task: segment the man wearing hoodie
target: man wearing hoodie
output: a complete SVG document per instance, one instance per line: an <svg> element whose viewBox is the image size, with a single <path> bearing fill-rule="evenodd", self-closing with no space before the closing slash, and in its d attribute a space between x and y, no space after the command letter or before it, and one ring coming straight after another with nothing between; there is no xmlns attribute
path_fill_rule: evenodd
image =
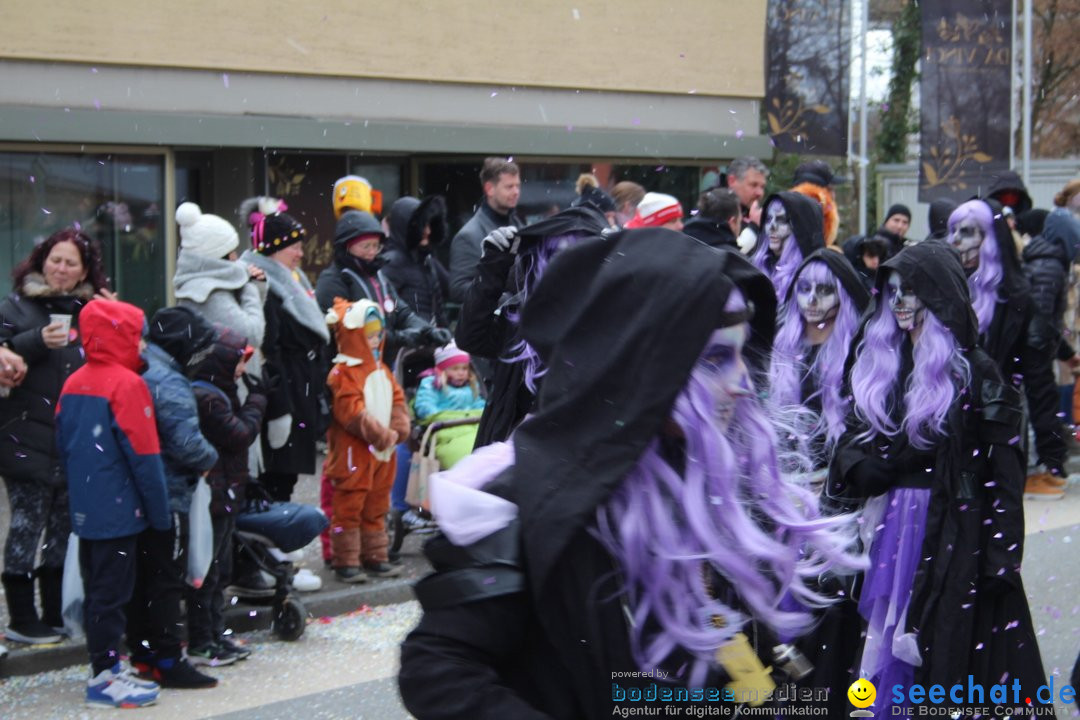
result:
<svg viewBox="0 0 1080 720"><path fill-rule="evenodd" d="M120 662L120 645L126 625L125 607L132 597L135 580L137 536L149 527L164 533L172 523L151 395L138 372L145 366L139 355L144 315L137 307L120 301L92 300L81 310L80 321L86 364L66 379L56 407L56 443L68 480L72 526L80 541L79 555L84 587L86 641L92 667L85 698L88 704L118 707L139 707L157 702L158 684L135 678Z"/></svg>
<svg viewBox="0 0 1080 720"><path fill-rule="evenodd" d="M448 272L435 256L436 249L444 242L447 233L445 200L437 195L420 200L410 196L400 198L393 203L383 225L388 234L382 253L385 263L383 271L400 297L423 319L437 326L445 327L447 322L442 304L448 292Z"/></svg>
<svg viewBox="0 0 1080 720"><path fill-rule="evenodd" d="M135 592L128 610L127 637L134 667L142 676L155 680L163 687L192 689L215 687L217 680L196 670L182 655L183 633L181 602L185 595L186 556L188 545L188 517L193 486L218 461L218 453L201 432L198 410L190 379L196 369L212 348L216 333L212 325L199 314L185 306L160 309L150 321L147 347L144 355L148 368L143 376L152 397L173 522L171 528L163 533L150 528L138 536Z"/></svg>

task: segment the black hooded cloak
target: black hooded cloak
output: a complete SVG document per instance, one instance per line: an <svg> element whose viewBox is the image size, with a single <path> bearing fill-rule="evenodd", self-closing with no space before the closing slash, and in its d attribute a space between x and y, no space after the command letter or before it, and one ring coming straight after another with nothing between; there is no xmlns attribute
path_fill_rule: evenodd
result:
<svg viewBox="0 0 1080 720"><path fill-rule="evenodd" d="M995 364L977 344L977 324L970 303L967 279L954 249L936 240L908 247L881 267L897 271L939 321L953 334L970 368L970 379L948 414L943 436L932 450L933 470L929 478L931 494L920 564L915 573L907 618L907 631L916 633L923 664L915 670L915 681L924 685L966 683L968 674L989 689L1008 673L1008 683L1019 677L1024 692L1032 696L1045 679L1020 573L1024 533L1022 496L1024 473L1019 441L1023 415L1019 393L1002 380ZM867 428L853 416L848 430L839 443L829 478L827 501L855 509L866 497L882 494L927 473L898 466L875 451L889 440L866 442L857 436ZM888 470L873 480L865 474L866 463L886 463ZM907 439L898 434L886 454L898 458ZM884 298L888 272L878 274L878 297Z"/></svg>
<svg viewBox="0 0 1080 720"><path fill-rule="evenodd" d="M520 304L513 296L521 290L513 286L513 268L519 256L544 237L574 234L590 237L598 236L608 227L605 216L589 203L563 211L519 230L520 244L517 256L508 252L486 254L479 262L477 276L467 290L455 332L456 344L463 350L479 357L494 359L490 390L478 430L475 448L504 440L533 408L535 397L525 384L525 366L523 362L505 362L521 339L517 326L507 317L520 311ZM579 291L576 285L564 289L574 296Z"/></svg>
<svg viewBox="0 0 1080 720"><path fill-rule="evenodd" d="M383 272L393 285L397 293L420 317L441 327L447 326L443 303L448 291L448 272L433 254L446 238L447 230L445 201L438 195L426 197L422 200L409 196L400 198L391 205L388 218L390 234L381 253L385 263ZM430 225L429 245L421 247L424 229Z"/></svg>
<svg viewBox="0 0 1080 720"><path fill-rule="evenodd" d="M817 250L825 247L823 228L823 214L820 204L800 192L782 191L770 195L762 206L762 227L758 237L758 243L749 255L753 257L763 244L767 245L769 240L765 225L765 213L771 201L778 200L785 208L794 238L798 244L801 254L804 259ZM778 260L770 253L766 253L766 265L771 274Z"/></svg>
<svg viewBox="0 0 1080 720"><path fill-rule="evenodd" d="M605 502L668 421L672 407L713 330L742 321L747 315L722 310L736 288L755 310L743 359L758 373L764 372L775 320L775 293L767 278L736 252L714 249L669 229L652 228L621 231L606 238L588 241L557 256L524 309L522 331L549 366L536 414L514 432L515 463L485 488L516 503L519 513L515 524L465 549L451 545L436 552L436 539L426 549L439 571L416 586L426 615L403 645L400 683L407 707L418 717L606 718L612 715L612 671L639 671L632 657L615 563L590 532L598 506ZM517 581L505 581L505 568L511 564L520 568ZM622 681L640 688L649 679ZM719 676L705 685L723 687Z"/></svg>

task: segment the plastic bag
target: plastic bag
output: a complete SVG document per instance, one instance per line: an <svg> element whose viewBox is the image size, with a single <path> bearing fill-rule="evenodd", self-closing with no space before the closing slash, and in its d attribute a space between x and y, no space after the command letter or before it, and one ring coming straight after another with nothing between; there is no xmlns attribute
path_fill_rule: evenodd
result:
<svg viewBox="0 0 1080 720"><path fill-rule="evenodd" d="M189 533L186 583L197 589L201 587L205 579L213 557L213 527L210 513L211 491L205 479L200 477L193 493L189 510Z"/></svg>
<svg viewBox="0 0 1080 720"><path fill-rule="evenodd" d="M62 597L61 610L64 626L70 637L76 638L83 636L84 610L84 588L79 557L79 538L73 531L69 537L62 581Z"/></svg>

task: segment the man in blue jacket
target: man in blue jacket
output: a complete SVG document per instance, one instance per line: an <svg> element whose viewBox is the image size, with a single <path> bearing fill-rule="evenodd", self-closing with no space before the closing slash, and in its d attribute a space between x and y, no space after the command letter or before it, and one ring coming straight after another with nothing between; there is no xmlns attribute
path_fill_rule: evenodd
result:
<svg viewBox="0 0 1080 720"><path fill-rule="evenodd" d="M80 540L79 557L85 593L84 603L87 644L92 668L86 694L87 704L137 708L157 701L158 684L137 679L118 661L126 620L125 608L132 596L135 579L137 536L149 527L164 532L172 525L155 421L152 397L138 372L144 364L139 355L144 316L137 307L120 301L92 300L81 310L80 321L86 364L64 382L56 410L56 443L68 479L72 528Z"/></svg>

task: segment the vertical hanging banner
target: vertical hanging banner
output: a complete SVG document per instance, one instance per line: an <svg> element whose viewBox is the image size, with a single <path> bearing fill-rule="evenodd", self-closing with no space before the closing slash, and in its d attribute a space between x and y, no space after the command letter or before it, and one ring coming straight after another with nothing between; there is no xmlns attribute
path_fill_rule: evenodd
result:
<svg viewBox="0 0 1080 720"><path fill-rule="evenodd" d="M984 191L991 176L1009 167L1011 82L1011 0L938 0L921 4L922 37L919 202L929 202L940 198L963 199Z"/></svg>
<svg viewBox="0 0 1080 720"><path fill-rule="evenodd" d="M846 155L848 151L848 110L850 86L849 77L851 37L851 17L850 0L770 0L768 7L767 34L767 67L765 109L771 138L779 151L825 155Z"/></svg>

